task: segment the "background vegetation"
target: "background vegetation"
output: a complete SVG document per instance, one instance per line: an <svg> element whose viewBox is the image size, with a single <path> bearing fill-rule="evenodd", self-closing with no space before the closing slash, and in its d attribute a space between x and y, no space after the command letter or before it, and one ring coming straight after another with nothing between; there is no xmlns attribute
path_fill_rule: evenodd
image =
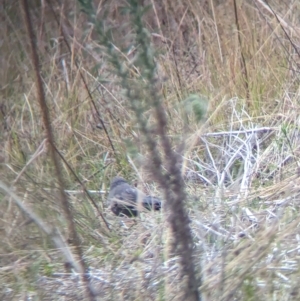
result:
<svg viewBox="0 0 300 301"><path fill-rule="evenodd" d="M193 249L193 264L201 300L299 300L299 156L299 80L300 4L296 1L191 1L187 2L175 1L67 1L30 1L28 8L36 41L39 63L35 69L32 58L32 46L26 27L24 7L17 1L4 1L0 3L1 29L0 142L0 300L182 300L187 288L181 275L183 263L172 250L176 236L169 225L168 212L173 210L172 203L160 213L142 213L138 220L115 217L109 210L106 198L111 177L121 175L147 193L167 199L169 195L156 172L155 158L161 157L161 175L170 176L173 159L175 168L179 168L185 184L185 210L189 216ZM41 76L47 107L41 105L36 70ZM42 112L48 111L53 137L53 146L49 139ZM53 162L52 147L57 149L58 166ZM172 152L165 152L164 138L170 142ZM80 271L89 273L88 277L80 277ZM166 128L161 119L166 116Z"/></svg>

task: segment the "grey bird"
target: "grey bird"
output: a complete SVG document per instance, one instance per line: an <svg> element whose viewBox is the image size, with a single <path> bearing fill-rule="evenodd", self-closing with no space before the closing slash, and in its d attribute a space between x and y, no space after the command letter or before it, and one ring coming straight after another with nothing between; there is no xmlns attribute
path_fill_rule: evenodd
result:
<svg viewBox="0 0 300 301"><path fill-rule="evenodd" d="M146 195L142 192L136 188L128 184L128 183L124 178L120 177L116 177L112 179L108 199L112 211L115 215L120 216L136 217L140 211L144 211L144 209L157 211L161 209L161 200L155 197L150 196Z"/></svg>

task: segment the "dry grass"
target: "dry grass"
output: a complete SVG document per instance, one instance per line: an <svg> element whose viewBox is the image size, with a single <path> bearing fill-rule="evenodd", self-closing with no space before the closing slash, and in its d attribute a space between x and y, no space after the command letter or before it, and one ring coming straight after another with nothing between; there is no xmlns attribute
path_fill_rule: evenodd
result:
<svg viewBox="0 0 300 301"><path fill-rule="evenodd" d="M298 46L300 39L299 5L296 1L285 4L280 1L269 1L278 18L258 0L254 1L237 1L239 35L231 1L144 2L151 5L144 18L155 49L160 89L168 119L168 134L177 150L183 138L185 144L182 168L188 197L186 206L191 220L196 268L202 281L200 289L202 300L298 300L299 258L299 109ZM113 216L107 206L105 195L111 178L117 174L139 184L139 188L158 196L162 196L148 169L151 161L142 135L120 82L95 31L76 2L65 1L64 7L53 7L59 26L49 5L36 3L29 8L34 21L45 91L57 148L88 190L111 227L108 231L94 206L68 167L62 163L62 171L86 263L89 267L90 279L99 300L177 300L182 290L178 259L168 255L172 238L166 222L166 212L145 214L133 221ZM22 203L50 226L59 229L66 241L70 238L57 191L57 184L36 96L36 89L22 14L16 3L7 3L0 8L3 37L1 45L0 154L0 178L21 199ZM85 296L84 287L78 274L69 267L63 254L34 222L32 218L20 211L11 197L0 189L0 300L82 300ZM104 4L97 1L99 16L111 30L114 48L130 69L129 83L135 87L140 70L132 63L137 50L132 47L133 35L127 15L122 14L122 1L110 1ZM143 112L143 117L153 125L155 117L150 109ZM208 110L205 118L197 113L197 105L204 108L208 100ZM68 249L73 252L72 241ZM242 55L247 65L242 65Z"/></svg>

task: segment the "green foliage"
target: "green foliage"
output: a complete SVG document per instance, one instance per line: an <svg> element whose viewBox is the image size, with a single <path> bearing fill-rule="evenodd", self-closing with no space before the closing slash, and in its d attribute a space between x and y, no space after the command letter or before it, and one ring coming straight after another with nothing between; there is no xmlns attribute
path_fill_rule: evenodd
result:
<svg viewBox="0 0 300 301"><path fill-rule="evenodd" d="M243 282L242 288L244 295L242 300L249 301L257 300L257 297L255 292L256 290L254 283L253 284L254 279L250 276L248 276Z"/></svg>
<svg viewBox="0 0 300 301"><path fill-rule="evenodd" d="M200 96L196 94L190 94L184 101L184 107L187 114L194 114L196 122L203 122L205 118L207 112L208 106L208 101L204 96Z"/></svg>

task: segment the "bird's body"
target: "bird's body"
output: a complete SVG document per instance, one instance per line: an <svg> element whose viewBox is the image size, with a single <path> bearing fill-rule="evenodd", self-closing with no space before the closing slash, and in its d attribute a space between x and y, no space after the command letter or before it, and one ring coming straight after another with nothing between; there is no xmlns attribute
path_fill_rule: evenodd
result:
<svg viewBox="0 0 300 301"><path fill-rule="evenodd" d="M112 212L118 216L125 215L129 217L133 217L137 216L139 212L143 211L144 209L151 210L161 210L161 201L157 198L150 196L145 195L144 193L132 186L128 184L124 178L120 177L115 177L111 182L109 195L108 198Z"/></svg>

